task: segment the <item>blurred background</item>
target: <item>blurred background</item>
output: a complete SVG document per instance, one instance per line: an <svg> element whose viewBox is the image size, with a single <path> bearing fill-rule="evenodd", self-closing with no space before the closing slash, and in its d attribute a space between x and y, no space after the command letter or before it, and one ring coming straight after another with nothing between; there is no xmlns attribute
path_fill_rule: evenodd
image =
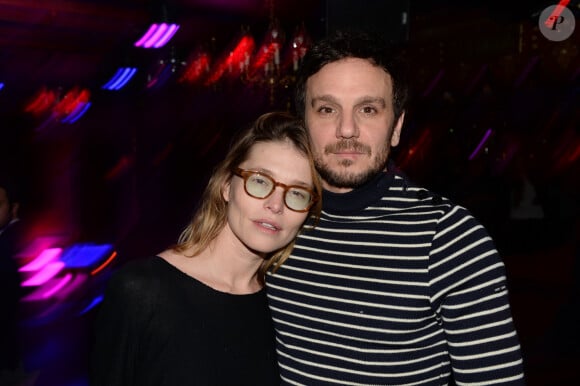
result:
<svg viewBox="0 0 580 386"><path fill-rule="evenodd" d="M267 0L0 0L0 171L16 176L22 192L20 216L26 227L27 246L16 258L23 278L22 319L24 364L29 386L85 386L92 325L108 276L126 261L159 252L174 241L191 214L214 165L225 153L232 134L267 110L293 110L291 94L295 74L312 41L339 27L371 28L401 48L408 59L412 95L401 142L392 156L411 179L467 207L489 229L506 264L514 320L521 340L528 385L580 385L580 303L580 230L579 221L580 175L579 78L580 72L579 1L561 1L567 10L546 27L557 2L533 0L524 3L491 1Z"/></svg>

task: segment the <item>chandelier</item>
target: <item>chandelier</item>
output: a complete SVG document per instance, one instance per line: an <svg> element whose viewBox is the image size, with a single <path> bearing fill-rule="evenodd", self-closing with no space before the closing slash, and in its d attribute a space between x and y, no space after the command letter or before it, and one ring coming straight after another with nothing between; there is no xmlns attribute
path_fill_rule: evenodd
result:
<svg viewBox="0 0 580 386"><path fill-rule="evenodd" d="M216 59L212 60L210 53L200 48L196 49L184 64L178 81L182 83L199 84L210 86L223 82L233 81L239 81L243 84L268 90L270 103L274 105L276 90L281 88L286 89L294 82L296 73L304 56L311 45L311 39L303 22L295 28L291 38L287 40L280 22L275 16L274 1L268 0L267 5L269 13L268 27L264 36L258 46L248 28L242 27L240 33L233 40L230 46L225 49Z"/></svg>

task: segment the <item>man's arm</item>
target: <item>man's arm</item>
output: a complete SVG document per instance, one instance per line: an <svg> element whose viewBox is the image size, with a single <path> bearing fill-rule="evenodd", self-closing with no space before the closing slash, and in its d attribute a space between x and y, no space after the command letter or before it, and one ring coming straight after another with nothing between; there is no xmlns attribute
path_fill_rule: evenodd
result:
<svg viewBox="0 0 580 386"><path fill-rule="evenodd" d="M523 365L519 342L512 320L504 265L499 256L492 240L482 225L463 208L455 206L440 219L437 232L433 240L430 263L432 302L440 317L440 322L446 334L454 379L457 384L514 385L524 384Z"/></svg>

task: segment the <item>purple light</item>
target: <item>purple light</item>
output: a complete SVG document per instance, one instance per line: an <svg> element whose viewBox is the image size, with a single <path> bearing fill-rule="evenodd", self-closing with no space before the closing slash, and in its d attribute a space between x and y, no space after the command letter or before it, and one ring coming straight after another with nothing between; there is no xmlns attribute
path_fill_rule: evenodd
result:
<svg viewBox="0 0 580 386"><path fill-rule="evenodd" d="M65 265L62 261L58 261L56 262L52 262L46 265L34 275L30 278L22 282L22 286L26 287L35 286L39 286L45 283L51 279L59 273Z"/></svg>
<svg viewBox="0 0 580 386"><path fill-rule="evenodd" d="M58 258L62 251L62 248L49 248L44 250L33 260L27 264L19 268L19 272L30 272L37 271L41 269L48 264L58 259Z"/></svg>
<svg viewBox="0 0 580 386"><path fill-rule="evenodd" d="M72 273L68 273L62 278L58 278L51 280L44 285L38 288L26 296L22 300L26 302L44 301L51 297L56 298L65 299L86 282L87 276L81 273L74 274Z"/></svg>
<svg viewBox="0 0 580 386"><path fill-rule="evenodd" d="M492 132L492 130L490 127L486 132L478 145L469 157L468 159L471 161L472 160L473 160L480 151L483 146L488 139Z"/></svg>
<svg viewBox="0 0 580 386"><path fill-rule="evenodd" d="M62 289L72 278L73 277L72 273L67 273L63 278L59 280L55 280L56 284L50 288L45 291L41 296L44 299L51 297L56 293Z"/></svg>
<svg viewBox="0 0 580 386"><path fill-rule="evenodd" d="M158 26L157 24L152 24L149 28L147 32L135 43L134 42L134 46L139 47L143 46L143 45L146 41L150 39L150 38L154 33L157 30Z"/></svg>
<svg viewBox="0 0 580 386"><path fill-rule="evenodd" d="M465 91L466 93L470 93L475 86L481 79L487 70L488 66L487 64L483 64L476 76L474 77L472 81L466 89Z"/></svg>
<svg viewBox="0 0 580 386"><path fill-rule="evenodd" d="M137 47L150 48L159 48L165 45L173 36L177 31L179 29L179 25L173 24L168 25L167 23L155 24L155 23L150 26L148 31L133 45Z"/></svg>
<svg viewBox="0 0 580 386"><path fill-rule="evenodd" d="M175 24L171 24L165 33L153 46L153 48L159 48L165 45L173 36L177 31L179 28L179 26Z"/></svg>
<svg viewBox="0 0 580 386"><path fill-rule="evenodd" d="M425 91L423 92L422 97L424 97L428 96L435 87L439 81L440 81L443 76L445 72L445 70L443 69L441 69L436 76L431 82Z"/></svg>
<svg viewBox="0 0 580 386"><path fill-rule="evenodd" d="M531 59L515 82L514 87L516 88L522 85L524 81L525 81L535 65L537 64L539 60L539 56L535 56L531 58Z"/></svg>
<svg viewBox="0 0 580 386"><path fill-rule="evenodd" d="M157 29L154 33L143 45L144 48L149 48L153 46L164 34L167 29L168 29L168 25L165 23L161 23L163 24L158 25Z"/></svg>

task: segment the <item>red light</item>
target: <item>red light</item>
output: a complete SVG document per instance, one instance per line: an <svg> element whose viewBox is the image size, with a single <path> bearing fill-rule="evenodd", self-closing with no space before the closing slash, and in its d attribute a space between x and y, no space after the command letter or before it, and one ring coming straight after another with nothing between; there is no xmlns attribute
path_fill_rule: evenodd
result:
<svg viewBox="0 0 580 386"><path fill-rule="evenodd" d="M47 90L46 88L42 88L28 105L26 105L24 111L38 115L46 112L51 109L55 102L57 98L55 92L51 90Z"/></svg>
<svg viewBox="0 0 580 386"><path fill-rule="evenodd" d="M233 50L231 50L227 56L220 61L218 63L215 70L211 74L204 84L209 85L215 83L227 72L229 76L235 76L241 73L247 66L249 64L250 58L255 46L254 39L245 33L240 39Z"/></svg>

